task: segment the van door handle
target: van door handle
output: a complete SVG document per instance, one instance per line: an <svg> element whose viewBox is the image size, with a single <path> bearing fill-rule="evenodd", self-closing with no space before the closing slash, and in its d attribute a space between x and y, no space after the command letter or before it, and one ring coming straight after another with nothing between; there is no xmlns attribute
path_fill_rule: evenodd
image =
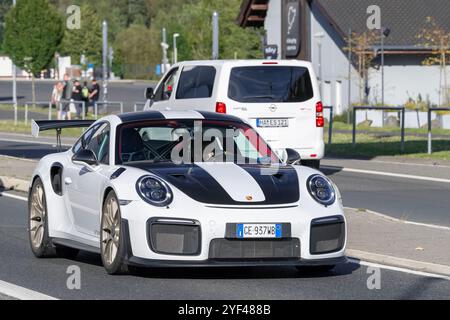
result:
<svg viewBox="0 0 450 320"><path fill-rule="evenodd" d="M69 177L68 177L64 179L65 185L71 185L73 182L71 178Z"/></svg>
<svg viewBox="0 0 450 320"><path fill-rule="evenodd" d="M171 108L170 107L166 107L165 110L167 111L171 111Z"/></svg>

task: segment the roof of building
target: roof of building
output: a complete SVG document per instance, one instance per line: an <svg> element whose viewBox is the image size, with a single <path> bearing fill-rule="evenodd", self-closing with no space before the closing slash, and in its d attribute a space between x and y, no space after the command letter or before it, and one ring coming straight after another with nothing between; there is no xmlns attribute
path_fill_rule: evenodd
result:
<svg viewBox="0 0 450 320"><path fill-rule="evenodd" d="M329 22L338 32L342 38L346 38L350 28L354 32L363 32L367 30L367 20L370 15L367 12L368 7L375 4L381 8L381 20L384 28L389 28L391 32L385 43L387 48L404 50L407 49L418 49L418 43L416 36L426 25L427 17L433 17L438 24L450 32L450 0L305 0L316 5ZM243 0L240 12L238 19L238 23L243 27L251 26L256 27L263 26L267 12L269 0Z"/></svg>
<svg viewBox="0 0 450 320"><path fill-rule="evenodd" d="M350 28L355 32L363 32L367 30L367 18L370 16L367 13L367 8L372 5L378 5L381 10L381 16L382 26L391 30L390 36L386 39L386 46L404 48L417 46L417 41L416 36L426 25L427 17L433 17L438 24L450 32L450 2L447 0L343 0L313 0L328 18L329 21L344 38L347 35Z"/></svg>
<svg viewBox="0 0 450 320"><path fill-rule="evenodd" d="M238 18L238 22L240 26L245 27L261 27L264 25L264 21L267 13L269 0L243 0Z"/></svg>

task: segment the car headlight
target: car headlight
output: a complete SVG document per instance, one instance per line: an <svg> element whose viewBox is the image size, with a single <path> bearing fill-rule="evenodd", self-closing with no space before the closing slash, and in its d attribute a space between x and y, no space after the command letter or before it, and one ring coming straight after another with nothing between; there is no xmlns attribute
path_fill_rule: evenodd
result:
<svg viewBox="0 0 450 320"><path fill-rule="evenodd" d="M143 200L155 206L163 207L168 205L172 202L173 198L173 194L170 188L165 181L161 179L154 176L144 176L139 179L136 184L136 188L138 193Z"/></svg>
<svg viewBox="0 0 450 320"><path fill-rule="evenodd" d="M309 192L314 199L319 203L325 206L331 205L335 202L336 198L336 192L331 182L325 177L321 175L312 175L307 181L307 187Z"/></svg>

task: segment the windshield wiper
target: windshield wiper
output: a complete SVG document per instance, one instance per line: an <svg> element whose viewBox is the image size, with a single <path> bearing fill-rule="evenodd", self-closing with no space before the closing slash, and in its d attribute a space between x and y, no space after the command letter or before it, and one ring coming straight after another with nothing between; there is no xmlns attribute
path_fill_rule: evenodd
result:
<svg viewBox="0 0 450 320"><path fill-rule="evenodd" d="M246 101L256 99L267 99L274 100L275 98L275 96L271 95L262 95L260 96L248 96L243 98L242 100Z"/></svg>

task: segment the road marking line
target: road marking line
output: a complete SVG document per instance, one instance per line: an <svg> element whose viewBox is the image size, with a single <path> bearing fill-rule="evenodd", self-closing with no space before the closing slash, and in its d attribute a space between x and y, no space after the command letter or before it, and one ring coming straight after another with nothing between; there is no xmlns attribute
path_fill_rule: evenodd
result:
<svg viewBox="0 0 450 320"><path fill-rule="evenodd" d="M442 230L450 231L450 227L436 225L423 223L415 222L411 221L403 220L393 217L374 211L368 209L364 209L366 213L372 214L391 221L396 222L413 225L437 229ZM345 209L360 211L361 210L357 208L345 207Z"/></svg>
<svg viewBox="0 0 450 320"><path fill-rule="evenodd" d="M352 161L369 163L388 164L400 165L415 166L421 166L437 168L450 168L450 165L439 164L438 161L436 164L426 163L415 163L407 162L383 160L366 160L350 159L344 161L354 162ZM328 160L329 161L343 161L343 159L341 158L326 158L324 162Z"/></svg>
<svg viewBox="0 0 450 320"><path fill-rule="evenodd" d="M13 157L15 156L1 155L0 153L0 159L3 158L3 159L16 160L24 161L33 163L37 163L39 161L32 159L27 158Z"/></svg>
<svg viewBox="0 0 450 320"><path fill-rule="evenodd" d="M437 274L420 271L413 270L399 267L390 266L382 264L369 262L356 259L352 258L348 258L349 262L369 267L375 267L388 270L401 272L420 276L427 277L436 278L444 280L450 281L450 276L448 276Z"/></svg>
<svg viewBox="0 0 450 320"><path fill-rule="evenodd" d="M0 141L7 142L21 143L30 144L47 145L52 146L56 148L56 143L47 142L43 141L28 141L16 139L12 139L0 138ZM74 145L68 144L62 144L63 147L71 147ZM31 136L30 138L32 138Z"/></svg>
<svg viewBox="0 0 450 320"><path fill-rule="evenodd" d="M60 300L56 298L36 291L35 291L19 286L6 282L0 280L0 293L13 298L21 300Z"/></svg>
<svg viewBox="0 0 450 320"><path fill-rule="evenodd" d="M14 194L10 194L6 192L0 192L0 196L13 199L22 201L27 202L28 202L28 198L20 196Z"/></svg>
<svg viewBox="0 0 450 320"><path fill-rule="evenodd" d="M343 172L357 173L375 175L386 176L400 178L419 180L426 181L445 183L450 183L450 179L433 178L433 177L420 176L404 174L399 174L395 173L385 172L366 170L357 169L341 167L337 166L322 166L320 167L324 169L335 170L337 169Z"/></svg>

